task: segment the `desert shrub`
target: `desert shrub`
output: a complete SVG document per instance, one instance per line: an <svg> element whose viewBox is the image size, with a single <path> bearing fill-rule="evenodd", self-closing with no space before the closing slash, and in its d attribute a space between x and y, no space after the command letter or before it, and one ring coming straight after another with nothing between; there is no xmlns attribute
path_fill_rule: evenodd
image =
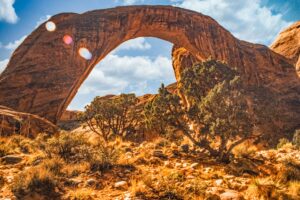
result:
<svg viewBox="0 0 300 200"><path fill-rule="evenodd" d="M252 129L253 125L248 112L249 108L246 99L238 73L222 63L216 61L210 60L185 69L182 74L179 90L184 98L185 105L181 103L182 99L176 94L170 93L163 85L159 90L159 94L150 102L145 107L145 116L148 122L154 127L160 126L166 130L172 128L177 131L181 131L184 135L190 139L193 144L201 148L205 148L211 155L216 157L221 161L228 162L233 148L246 140L254 137ZM218 146L212 145L218 142Z"/></svg>
<svg viewBox="0 0 300 200"><path fill-rule="evenodd" d="M237 146L233 149L233 155L234 153L235 157L240 158L249 158L253 156L254 156L254 155L257 151L257 150L256 146L249 144L241 143L243 144L241 144Z"/></svg>
<svg viewBox="0 0 300 200"><path fill-rule="evenodd" d="M294 145L299 148L300 148L300 129L298 130L296 130L294 134L292 142L293 144Z"/></svg>
<svg viewBox="0 0 300 200"><path fill-rule="evenodd" d="M282 138L278 141L280 142L277 144L277 149L283 148L284 146L289 144L291 142L286 138Z"/></svg>
<svg viewBox="0 0 300 200"><path fill-rule="evenodd" d="M156 177L148 175L142 177L137 180L136 179L131 181L132 184L130 189L133 193L137 197L148 199L203 199L208 185L200 179L194 178L196 179L187 179L183 173L179 172L172 171L166 170L162 170Z"/></svg>
<svg viewBox="0 0 300 200"><path fill-rule="evenodd" d="M61 132L58 136L53 137L47 140L47 143L45 147L45 151L46 153L50 158L58 156L68 163L73 163L80 162L86 160L88 160L91 156L90 150L91 146L91 145L86 136L82 134L73 134L65 132Z"/></svg>
<svg viewBox="0 0 300 200"><path fill-rule="evenodd" d="M60 195L56 192L57 182L54 174L44 168L36 167L34 167L22 173L18 176L16 177L14 182L12 186L12 190L13 192L19 199L23 199L25 196L37 194L44 196L44 198L49 199L55 199Z"/></svg>
<svg viewBox="0 0 300 200"><path fill-rule="evenodd" d="M175 177L171 172L170 174L166 174L166 176L161 176L156 180L155 181L152 177L148 176L143 177L142 181L146 188L145 188L143 192L142 191L136 192L135 196L143 198L164 199L170 199L179 200L183 199L184 188L179 186L180 183L177 183L178 180L175 179L179 177ZM146 191L150 191L149 190L154 192L150 192L148 195Z"/></svg>
<svg viewBox="0 0 300 200"><path fill-rule="evenodd" d="M55 157L54 158L48 159L43 160L40 166L40 167L45 169L54 174L54 175L58 175L61 174L61 171L64 165L65 165L64 161L61 158Z"/></svg>
<svg viewBox="0 0 300 200"><path fill-rule="evenodd" d="M289 158L285 160L284 160L280 168L278 173L277 174L278 180L285 183L289 181L300 181L300 162L293 159L293 158Z"/></svg>
<svg viewBox="0 0 300 200"><path fill-rule="evenodd" d="M259 200L280 199L285 199L286 195L282 192L281 191L282 189L280 185L272 180L268 178L255 178L249 186L246 192L246 196L250 199Z"/></svg>
<svg viewBox="0 0 300 200"><path fill-rule="evenodd" d="M20 135L15 134L11 136L7 140L7 146L15 152L30 153L35 151L36 149L36 145L35 141L31 139Z"/></svg>
<svg viewBox="0 0 300 200"><path fill-rule="evenodd" d="M120 96L112 97L96 97L91 103L91 104L86 106L84 111L80 117L82 121L86 123L90 130L99 135L103 140L107 142L110 138L110 137L117 136L125 137L135 131L135 127L140 123L139 111L135 107L137 100L136 96L133 94L121 94Z"/></svg>
<svg viewBox="0 0 300 200"><path fill-rule="evenodd" d="M116 164L119 158L120 153L116 147L109 145L106 144L106 145L100 143L94 146L94 150L92 156L89 160L91 170L94 171L99 170L101 171L109 168L115 164Z"/></svg>

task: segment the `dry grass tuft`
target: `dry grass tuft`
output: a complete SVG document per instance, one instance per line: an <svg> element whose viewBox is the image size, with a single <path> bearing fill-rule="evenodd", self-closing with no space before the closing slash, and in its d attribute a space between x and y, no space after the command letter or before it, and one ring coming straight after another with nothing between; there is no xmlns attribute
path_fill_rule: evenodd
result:
<svg viewBox="0 0 300 200"><path fill-rule="evenodd" d="M55 175L48 170L44 168L40 167L35 167L28 170L27 170L19 175L20 176L15 177L15 180L12 186L12 190L15 195L19 198L24 198L24 196L33 196L36 194L50 198L56 199L59 195L56 188L58 187Z"/></svg>
<svg viewBox="0 0 300 200"><path fill-rule="evenodd" d="M278 180L284 183L286 183L290 181L300 181L300 162L292 158L289 158L285 160L284 161L280 167L279 171L277 174L277 176Z"/></svg>
<svg viewBox="0 0 300 200"><path fill-rule="evenodd" d="M248 143L243 143L239 145L234 148L233 153L236 156L234 157L241 158L250 158L254 156L254 155L257 151L257 147Z"/></svg>
<svg viewBox="0 0 300 200"><path fill-rule="evenodd" d="M300 199L300 182L298 181L291 181L293 182L289 182L288 187L288 194L292 196L292 198L296 199Z"/></svg>
<svg viewBox="0 0 300 200"><path fill-rule="evenodd" d="M278 182L274 182L272 179L268 178L255 178L249 186L246 192L246 196L250 199L256 200L260 200L279 199L286 199L286 195L281 191L283 191L282 187Z"/></svg>
<svg viewBox="0 0 300 200"><path fill-rule="evenodd" d="M85 162L81 162L83 163L73 164L70 165L70 164L64 166L62 170L63 175L69 178L75 177L80 175L81 174L89 171L90 167L89 163Z"/></svg>
<svg viewBox="0 0 300 200"><path fill-rule="evenodd" d="M77 189L73 191L72 190L69 194L69 198L67 199L74 200L90 200L94 199L91 194L93 193L93 190L92 189L84 188L80 188L82 189Z"/></svg>
<svg viewBox="0 0 300 200"><path fill-rule="evenodd" d="M47 170L55 175L60 175L62 169L65 164L65 163L61 158L57 157L54 158L42 160L44 161L41 163L40 167L45 169L46 170Z"/></svg>

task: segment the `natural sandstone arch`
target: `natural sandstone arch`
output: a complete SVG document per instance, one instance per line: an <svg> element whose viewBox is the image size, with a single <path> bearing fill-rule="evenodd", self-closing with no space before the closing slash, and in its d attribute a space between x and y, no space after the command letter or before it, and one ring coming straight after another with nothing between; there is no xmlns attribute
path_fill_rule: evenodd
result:
<svg viewBox="0 0 300 200"><path fill-rule="evenodd" d="M293 122L293 127L298 126L297 121L299 117L300 82L295 72L294 65L286 58L273 52L267 46L240 41L211 18L196 12L169 6L131 6L100 10L96 10L81 14L67 13L54 16L50 20L56 23L57 28L55 32L48 32L42 24L30 35L26 39L14 53L7 67L0 77L0 104L23 112L33 113L46 118L53 122L58 120L76 93L79 87L89 74L95 65L111 51L123 42L138 37L156 37L173 43L178 47L184 47L194 60L203 60L209 57L227 62L231 66L236 68L241 72L244 82L250 85L264 85L281 94L282 99L286 100L291 116L297 120ZM79 47L86 47L92 52L93 56L91 60L85 60L78 55ZM61 41L65 34L72 36L74 40L73 45L66 45ZM174 66L175 72L179 70L178 66Z"/></svg>

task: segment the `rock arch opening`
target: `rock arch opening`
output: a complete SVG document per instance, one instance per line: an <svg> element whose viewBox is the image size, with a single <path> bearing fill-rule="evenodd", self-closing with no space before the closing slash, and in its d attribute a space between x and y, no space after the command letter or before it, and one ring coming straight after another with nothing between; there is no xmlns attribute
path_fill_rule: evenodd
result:
<svg viewBox="0 0 300 200"><path fill-rule="evenodd" d="M146 94L152 94L156 93L161 83L168 85L176 82L171 58L172 44L163 40L155 38L148 38L142 37L130 40L123 43L115 49L96 65L90 74L80 87L77 93L66 110L83 110L85 105L89 103L97 96L103 96L112 94L117 95L123 93L134 93L138 96Z"/></svg>

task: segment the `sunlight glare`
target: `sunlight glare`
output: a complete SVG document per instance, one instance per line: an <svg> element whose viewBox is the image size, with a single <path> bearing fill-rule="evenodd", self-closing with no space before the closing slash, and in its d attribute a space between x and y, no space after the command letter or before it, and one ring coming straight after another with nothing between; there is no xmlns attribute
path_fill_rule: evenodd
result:
<svg viewBox="0 0 300 200"><path fill-rule="evenodd" d="M69 45L73 42L73 38L69 35L65 35L63 38L64 43L68 45Z"/></svg>
<svg viewBox="0 0 300 200"><path fill-rule="evenodd" d="M45 25L45 26L47 30L47 31L52 32L56 30L56 26L54 22L50 21L48 21Z"/></svg>
<svg viewBox="0 0 300 200"><path fill-rule="evenodd" d="M87 60L90 60L92 57L92 55L90 51L86 48L83 47L79 49L79 52L80 56Z"/></svg>

